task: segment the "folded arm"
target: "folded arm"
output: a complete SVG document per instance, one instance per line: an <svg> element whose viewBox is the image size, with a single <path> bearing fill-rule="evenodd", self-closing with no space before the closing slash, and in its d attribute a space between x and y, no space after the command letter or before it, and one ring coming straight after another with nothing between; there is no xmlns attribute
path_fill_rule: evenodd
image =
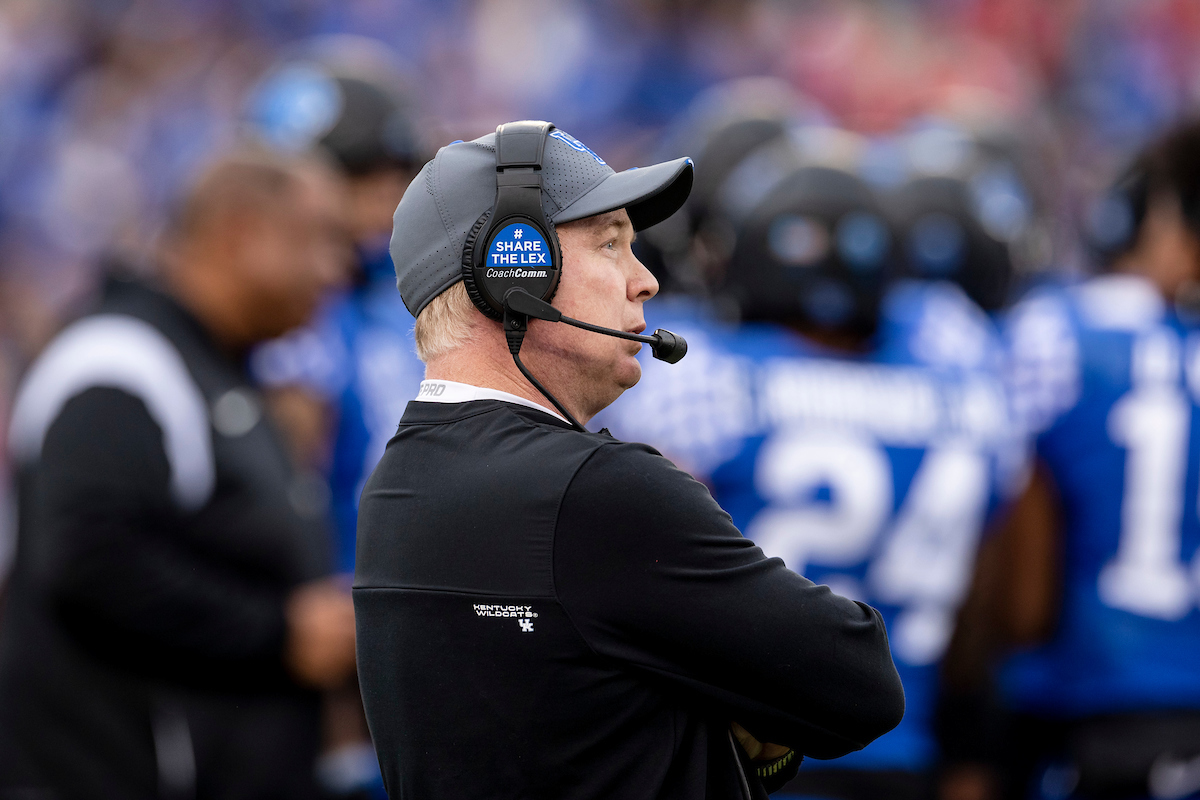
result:
<svg viewBox="0 0 1200 800"><path fill-rule="evenodd" d="M900 723L904 705L903 691L890 655L883 621L875 609L839 596L787 569L780 559L768 558L736 529L705 488L648 447L619 443L602 448L579 470L562 503L555 545L556 582L560 599L585 639L597 652L629 662L706 701L751 732L757 740L791 747L805 755L831 759L862 747Z"/></svg>

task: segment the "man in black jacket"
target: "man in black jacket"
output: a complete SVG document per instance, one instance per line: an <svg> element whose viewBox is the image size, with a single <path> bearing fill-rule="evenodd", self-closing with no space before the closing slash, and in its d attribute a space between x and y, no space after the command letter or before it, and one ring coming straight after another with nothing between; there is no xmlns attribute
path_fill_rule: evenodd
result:
<svg viewBox="0 0 1200 800"><path fill-rule="evenodd" d="M712 798L760 798L792 776L803 755L829 759L862 747L900 722L903 695L878 612L808 582L743 538L705 488L650 448L579 430L568 419L588 420L639 379L638 344L533 319L520 352L529 371L562 406L556 412L514 362L501 323L484 316L467 296L461 264L473 228L497 197L496 136L444 147L415 180L397 210L392 248L401 295L416 319L416 340L428 377L362 495L355 590L360 677L366 709L389 793L394 798ZM635 231L661 221L679 209L691 185L692 163L686 159L617 174L587 147L559 130L547 135L540 167L543 211L556 228L564 259L554 306L573 318L634 334L644 328L642 304L658 291L656 281L631 253Z"/></svg>
<svg viewBox="0 0 1200 800"><path fill-rule="evenodd" d="M344 682L353 670L353 618L349 593L329 582L329 543L319 515L245 376L241 361L250 345L302 323L344 267L345 237L337 211L337 183L316 166L249 154L226 157L209 169L193 189L175 225L162 284L110 281L99 309L69 326L49 345L24 379L14 410L9 442L19 469L19 543L9 599L0 631L0 798L316 798L313 766L318 740L316 689Z"/></svg>

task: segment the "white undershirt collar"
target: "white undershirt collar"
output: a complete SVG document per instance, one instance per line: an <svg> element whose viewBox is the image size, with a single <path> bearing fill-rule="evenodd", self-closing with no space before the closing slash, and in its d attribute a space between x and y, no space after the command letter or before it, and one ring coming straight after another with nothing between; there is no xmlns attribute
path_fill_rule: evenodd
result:
<svg viewBox="0 0 1200 800"><path fill-rule="evenodd" d="M496 400L519 405L538 410L556 417L564 422L569 422L554 410L540 404L516 395L498 390L445 380L423 380L415 401L454 404L482 400Z"/></svg>

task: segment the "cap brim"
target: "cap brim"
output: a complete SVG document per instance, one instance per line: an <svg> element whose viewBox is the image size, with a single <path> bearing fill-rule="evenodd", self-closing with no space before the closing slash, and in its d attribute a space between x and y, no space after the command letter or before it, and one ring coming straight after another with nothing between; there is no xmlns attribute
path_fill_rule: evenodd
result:
<svg viewBox="0 0 1200 800"><path fill-rule="evenodd" d="M628 170L610 175L553 217L555 224L570 222L623 208L627 210L635 230L640 231L665 220L682 207L692 189L694 169L691 159L685 157L647 167Z"/></svg>

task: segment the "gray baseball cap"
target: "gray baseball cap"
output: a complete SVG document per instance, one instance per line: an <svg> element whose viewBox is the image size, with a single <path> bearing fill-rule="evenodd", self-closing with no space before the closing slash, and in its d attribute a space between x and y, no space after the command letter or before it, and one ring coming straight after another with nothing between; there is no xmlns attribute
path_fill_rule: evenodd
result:
<svg viewBox="0 0 1200 800"><path fill-rule="evenodd" d="M495 133L468 142L457 142L440 149L434 159L426 164L407 189L395 213L390 252L396 268L397 285L405 305L415 317L435 297L461 279L464 241L477 221L496 202L496 179ZM624 208L638 231L663 221L680 209L687 198L694 180L692 159L684 158L617 173L592 150L564 132L554 128L548 136L543 159L543 206L547 217L556 225Z"/></svg>

